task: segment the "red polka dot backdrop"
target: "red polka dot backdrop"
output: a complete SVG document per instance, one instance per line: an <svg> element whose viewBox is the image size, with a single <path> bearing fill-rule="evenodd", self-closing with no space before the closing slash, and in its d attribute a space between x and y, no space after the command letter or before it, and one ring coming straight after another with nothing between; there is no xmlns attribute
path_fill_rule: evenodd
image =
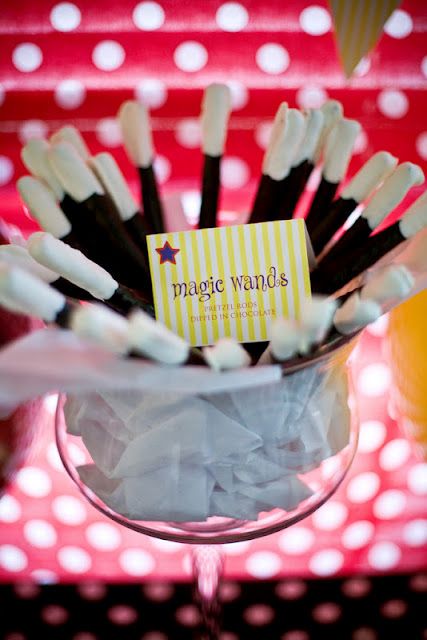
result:
<svg viewBox="0 0 427 640"><path fill-rule="evenodd" d="M22 144L34 137L48 136L68 122L78 126L93 153L107 148L115 157L136 194L136 175L125 155L115 115L124 99L135 98L150 108L157 155L155 170L163 193L181 192L184 211L190 222L197 220L201 166L199 112L202 89L212 81L227 82L231 90L233 110L222 172L222 217L227 220L248 209L255 191L274 112L282 99L299 108L318 107L329 97L342 101L346 116L359 120L362 125L349 171L349 177L376 151L384 149L427 170L427 95L426 6L416 0L404 0L388 20L377 48L360 62L350 80L346 82L337 58L327 2L302 0L224 2L212 0L197 3L124 0L58 2L5 2L1 12L0 103L0 217L30 233L37 227L26 215L15 191L15 180L25 173L19 154ZM302 523L268 538L224 546L227 576L236 578L325 577L358 573L414 571L425 564L427 465L417 458L414 447L397 426L391 390L391 376L384 357L382 339L387 323L383 318L364 333L354 361L355 397L361 424L359 449L351 472L332 499ZM106 520L83 500L62 469L53 439L53 396L45 400L46 425L35 454L0 501L0 578L4 581L28 578L44 583L83 580L87 599L102 598L94 579L145 581L155 578L191 578L191 564L187 548L174 543L143 537ZM261 625L275 613L267 607L253 605L244 614L251 623ZM138 613L123 605L110 609L109 616L119 629ZM300 596L305 585L295 580L280 587L280 597L289 601ZM325 623L341 615L332 603L326 603L312 614ZM42 611L51 624L61 624L67 613L57 607ZM345 586L353 598L365 594L369 584L354 580ZM401 602L384 603L384 614L392 618L401 615ZM168 599L170 585L159 584L152 592L153 600ZM193 609L178 612L188 625L197 624ZM73 455L77 464L84 462L84 454L76 445ZM402 204L403 209L421 192L415 188ZM301 640L305 632L296 630L285 637ZM308 186L316 189L316 174Z"/></svg>

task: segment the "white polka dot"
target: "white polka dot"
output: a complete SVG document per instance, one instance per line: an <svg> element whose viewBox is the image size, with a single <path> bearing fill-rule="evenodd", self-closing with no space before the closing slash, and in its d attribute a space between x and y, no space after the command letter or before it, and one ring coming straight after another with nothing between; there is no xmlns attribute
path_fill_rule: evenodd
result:
<svg viewBox="0 0 427 640"><path fill-rule="evenodd" d="M56 414L57 407L58 401L58 394L52 393L47 395L46 395L43 401L43 405L45 410L50 414L53 416Z"/></svg>
<svg viewBox="0 0 427 640"><path fill-rule="evenodd" d="M389 314L385 314L379 318L374 322L367 327L367 331L372 335L376 337L385 337L388 329L389 321Z"/></svg>
<svg viewBox="0 0 427 640"><path fill-rule="evenodd" d="M328 97L326 92L323 88L315 86L307 86L298 90L296 97L297 103L300 108L319 108L324 104Z"/></svg>
<svg viewBox="0 0 427 640"><path fill-rule="evenodd" d="M152 573L155 567L155 562L153 556L147 552L141 549L127 549L121 553L119 557L119 563L124 572L132 576L144 576Z"/></svg>
<svg viewBox="0 0 427 640"><path fill-rule="evenodd" d="M153 546L158 549L164 553L176 553L182 551L182 544L172 541L160 539L152 538L150 540Z"/></svg>
<svg viewBox="0 0 427 640"><path fill-rule="evenodd" d="M218 26L225 31L232 32L240 31L246 27L249 17L247 10L240 3L234 2L227 2L220 6L216 13L216 21Z"/></svg>
<svg viewBox="0 0 427 640"><path fill-rule="evenodd" d="M19 503L13 496L7 495L2 496L0 500L0 521L6 523L12 523L17 521L21 516L21 508Z"/></svg>
<svg viewBox="0 0 427 640"><path fill-rule="evenodd" d="M190 72L195 72L200 70L207 64L208 58L208 53L205 47L201 44L195 41L186 41L177 46L174 52L174 61L176 66L183 71Z"/></svg>
<svg viewBox="0 0 427 640"><path fill-rule="evenodd" d="M41 469L29 466L20 470L17 475L16 481L21 491L31 497L44 497L48 495L51 490L52 483L48 474Z"/></svg>
<svg viewBox="0 0 427 640"><path fill-rule="evenodd" d="M13 545L6 544L1 546L0 547L0 567L7 571L12 572L18 572L23 570L27 567L28 563L27 557L25 553L19 548Z"/></svg>
<svg viewBox="0 0 427 640"><path fill-rule="evenodd" d="M334 457L326 459L322 462L321 467L322 478L329 479L333 477L337 472L341 472L342 463L339 457Z"/></svg>
<svg viewBox="0 0 427 640"><path fill-rule="evenodd" d="M423 132L417 136L416 141L416 148L417 152L420 156L422 159L427 160L427 132Z"/></svg>
<svg viewBox="0 0 427 640"><path fill-rule="evenodd" d="M73 79L65 79L59 83L55 89L54 99L57 105L64 109L74 109L79 107L84 102L86 94L85 86L81 81Z"/></svg>
<svg viewBox="0 0 427 640"><path fill-rule="evenodd" d="M345 548L352 550L361 548L370 542L375 532L375 525L371 522L366 520L362 520L353 523L346 528L342 536L342 543Z"/></svg>
<svg viewBox="0 0 427 640"><path fill-rule="evenodd" d="M36 520L30 520L24 524L24 535L27 541L33 546L37 548L48 548L54 546L57 540L57 536L55 528L50 523L43 520Z"/></svg>
<svg viewBox="0 0 427 640"><path fill-rule="evenodd" d="M399 119L406 115L409 108L409 103L405 94L401 90L388 89L380 92L377 101L378 107L382 114L391 119Z"/></svg>
<svg viewBox="0 0 427 640"><path fill-rule="evenodd" d="M308 7L301 12L299 19L300 25L303 31L311 35L315 35L316 36L326 34L331 28L331 20L329 12L323 7L314 5Z"/></svg>
<svg viewBox="0 0 427 640"><path fill-rule="evenodd" d="M40 47L32 43L24 43L17 46L14 50L12 56L12 62L17 70L28 73L36 70L42 63L43 59L43 55Z"/></svg>
<svg viewBox="0 0 427 640"><path fill-rule="evenodd" d="M273 121L270 120L261 122L256 126L254 134L255 140L258 145L263 149L266 149L268 145L273 124Z"/></svg>
<svg viewBox="0 0 427 640"><path fill-rule="evenodd" d="M354 144L353 151L355 154L359 154L365 152L367 148L368 144L368 138L366 132L362 129L357 136Z"/></svg>
<svg viewBox="0 0 427 640"><path fill-rule="evenodd" d="M195 118L186 118L179 121L176 126L176 136L179 143L186 148L196 148L200 146L201 140L201 128L199 119Z"/></svg>
<svg viewBox="0 0 427 640"><path fill-rule="evenodd" d="M427 519L414 519L406 524L403 529L403 538L405 542L408 546L417 547L422 547L427 544Z"/></svg>
<svg viewBox="0 0 427 640"><path fill-rule="evenodd" d="M53 584L58 582L58 577L53 571L46 569L37 569L32 571L30 575L34 579L36 583L41 584Z"/></svg>
<svg viewBox="0 0 427 640"><path fill-rule="evenodd" d="M83 501L72 496L63 495L55 498L52 502L52 510L57 520L58 520L64 524L71 525L79 525L85 521L86 517L86 510Z"/></svg>
<svg viewBox="0 0 427 640"><path fill-rule="evenodd" d="M201 203L201 196L199 191L193 190L181 192L181 201L185 216L189 224L193 225L197 223L199 218L200 209Z"/></svg>
<svg viewBox="0 0 427 640"><path fill-rule="evenodd" d="M355 68L353 72L353 75L355 75L359 77L364 76L368 73L371 67L371 62L370 58L366 57L363 57L359 62Z"/></svg>
<svg viewBox="0 0 427 640"><path fill-rule="evenodd" d="M266 43L259 48L256 53L256 63L261 70L269 74L279 74L285 71L289 67L290 59L288 52L282 45L274 43Z"/></svg>
<svg viewBox="0 0 427 640"><path fill-rule="evenodd" d="M379 460L380 467L384 470L391 471L400 467L406 462L411 454L411 447L409 442L405 439L401 438L390 441L385 445L380 453Z"/></svg>
<svg viewBox="0 0 427 640"><path fill-rule="evenodd" d="M86 530L86 537L90 545L99 551L111 551L119 547L121 542L121 536L117 526L108 523L100 522L96 522L89 525Z"/></svg>
<svg viewBox="0 0 427 640"><path fill-rule="evenodd" d="M384 423L376 420L369 421L361 422L360 430L358 448L359 452L364 453L370 453L380 448L384 441L386 436L386 428Z"/></svg>
<svg viewBox="0 0 427 640"><path fill-rule="evenodd" d="M29 140L33 138L46 138L48 133L48 127L44 121L38 120L28 120L20 125L18 134L20 141L24 144Z"/></svg>
<svg viewBox="0 0 427 640"><path fill-rule="evenodd" d="M110 71L118 69L123 63L125 59L125 52L123 47L118 42L110 40L105 40L96 45L92 54L92 61L97 68L104 71Z"/></svg>
<svg viewBox="0 0 427 640"><path fill-rule="evenodd" d="M227 156L222 160L221 167L221 183L225 188L234 189L238 189L244 186L249 181L250 173L247 164L240 158L231 156Z"/></svg>
<svg viewBox="0 0 427 640"><path fill-rule="evenodd" d="M154 169L156 177L159 183L162 184L166 183L169 179L171 174L171 164L167 157L160 155L156 155L154 162Z"/></svg>
<svg viewBox="0 0 427 640"><path fill-rule="evenodd" d="M277 574L281 570L282 562L280 556L270 551L259 551L250 555L247 559L245 565L247 572L252 576L256 578L265 579L270 578Z"/></svg>
<svg viewBox="0 0 427 640"><path fill-rule="evenodd" d="M66 32L74 30L79 26L81 19L81 12L77 6L68 2L62 2L55 6L50 13L50 20L52 25L57 31Z"/></svg>
<svg viewBox="0 0 427 640"><path fill-rule="evenodd" d="M417 495L423 495L427 493L427 463L419 463L411 468L408 473L408 486L411 492Z"/></svg>
<svg viewBox="0 0 427 640"><path fill-rule="evenodd" d="M411 33L413 28L413 24L411 16L405 11L396 8L385 23L383 28L385 33L391 37L398 39L401 39L406 37Z"/></svg>
<svg viewBox="0 0 427 640"><path fill-rule="evenodd" d="M383 395L389 389L391 378L391 373L389 368L383 363L372 363L374 364L367 365L359 374L357 385L359 392L369 397L377 397Z"/></svg>
<svg viewBox="0 0 427 640"><path fill-rule="evenodd" d="M323 530L330 531L334 530L341 526L344 523L348 516L348 509L343 503L336 501L329 501L319 508L313 515L313 522L316 528Z"/></svg>
<svg viewBox="0 0 427 640"><path fill-rule="evenodd" d="M14 166L11 160L7 156L0 155L0 186L6 185L9 181L10 182L14 174Z"/></svg>
<svg viewBox="0 0 427 640"><path fill-rule="evenodd" d="M380 482L379 476L373 472L364 472L352 478L349 482L347 488L347 495L350 500L355 503L362 503L373 498L379 490Z"/></svg>
<svg viewBox="0 0 427 640"><path fill-rule="evenodd" d="M138 100L149 108L156 109L164 105L167 99L167 87L163 81L153 78L147 78L138 83L135 90L135 98Z"/></svg>
<svg viewBox="0 0 427 640"><path fill-rule="evenodd" d="M309 567L312 572L313 573L319 576L327 576L335 574L342 567L344 560L343 554L339 551L335 549L325 549L314 554L309 561Z"/></svg>
<svg viewBox="0 0 427 640"><path fill-rule="evenodd" d="M163 8L158 3L150 1L142 2L137 5L134 10L132 16L133 21L137 28L146 31L150 31L158 29L163 25L165 18L165 14Z"/></svg>
<svg viewBox="0 0 427 640"><path fill-rule="evenodd" d="M92 562L89 554L82 548L70 545L62 547L58 552L57 557L58 561L62 568L69 572L78 574L87 572L90 569Z"/></svg>
<svg viewBox="0 0 427 640"><path fill-rule="evenodd" d="M3 104L5 99L6 93L4 86L1 83L0 86L0 106Z"/></svg>
<svg viewBox="0 0 427 640"><path fill-rule="evenodd" d="M372 546L368 553L368 562L374 569L381 570L387 570L396 567L399 562L401 556L401 552L398 546L392 542L385 541L383 542L378 542Z"/></svg>
<svg viewBox="0 0 427 640"><path fill-rule="evenodd" d="M279 548L285 553L292 555L304 554L311 548L315 541L315 534L309 529L304 527L296 526L289 529L280 534L278 541Z"/></svg>
<svg viewBox="0 0 427 640"><path fill-rule="evenodd" d="M231 104L233 110L239 110L246 106L248 102L249 98L249 94L248 90L246 86L240 82L235 80L227 80L226 83L230 90L231 94Z"/></svg>
<svg viewBox="0 0 427 640"><path fill-rule="evenodd" d="M63 471L63 465L58 452L56 444L52 442L48 444L46 451L46 457L48 461L52 468L58 471Z"/></svg>
<svg viewBox="0 0 427 640"><path fill-rule="evenodd" d="M121 145L122 141L122 135L120 126L116 118L108 117L110 118L104 118L98 121L96 125L96 135L99 142L105 146L110 147L115 147Z"/></svg>
<svg viewBox="0 0 427 640"><path fill-rule="evenodd" d="M81 465L89 462L89 458L88 454L83 451L81 447L75 443L69 443L68 447L68 451L70 459L75 466Z"/></svg>
<svg viewBox="0 0 427 640"><path fill-rule="evenodd" d="M250 549L251 545L251 541L240 541L242 542L231 543L223 545L223 549L227 556L228 555L235 556L240 555L246 553Z"/></svg>
<svg viewBox="0 0 427 640"><path fill-rule="evenodd" d="M426 78L427 76L427 56L426 56L422 59L421 66L421 71Z"/></svg>
<svg viewBox="0 0 427 640"><path fill-rule="evenodd" d="M386 520L395 518L403 512L406 506L406 496L402 491L391 489L384 492L378 496L373 505L373 512L376 518L382 519L386 519Z"/></svg>

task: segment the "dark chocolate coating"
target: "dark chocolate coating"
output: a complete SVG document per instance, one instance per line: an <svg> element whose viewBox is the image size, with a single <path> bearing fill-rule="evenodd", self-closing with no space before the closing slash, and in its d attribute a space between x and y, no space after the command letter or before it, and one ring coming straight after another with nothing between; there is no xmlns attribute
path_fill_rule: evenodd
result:
<svg viewBox="0 0 427 640"><path fill-rule="evenodd" d="M274 180L270 176L263 174L261 178L252 208L249 223L259 223L279 219L279 207L281 200L282 181Z"/></svg>
<svg viewBox="0 0 427 640"><path fill-rule="evenodd" d="M139 172L142 196L143 207L146 224L151 233L164 233L164 223L163 210L158 191L157 183L152 164L148 167L139 167Z"/></svg>
<svg viewBox="0 0 427 640"><path fill-rule="evenodd" d="M372 231L365 217L360 217L335 244L331 249L319 263L319 268L328 270L331 266L336 268L336 265L340 265L347 255L357 251L361 246L365 244Z"/></svg>
<svg viewBox="0 0 427 640"><path fill-rule="evenodd" d="M219 197L220 181L220 168L221 156L212 156L204 154L204 160L202 182L202 196L199 223L199 228L212 228L216 227Z"/></svg>
<svg viewBox="0 0 427 640"><path fill-rule="evenodd" d="M55 318L55 324L62 328L68 329L70 325L70 319L73 312L76 307L66 302L64 306L57 314Z"/></svg>
<svg viewBox="0 0 427 640"><path fill-rule="evenodd" d="M317 190L306 218L306 223L308 232L311 237L317 226L324 216L326 211L329 209L339 185L338 183L331 183L322 177L321 181Z"/></svg>
<svg viewBox="0 0 427 640"><path fill-rule="evenodd" d="M148 252L146 239L150 232L144 220L143 214L139 211L129 219L123 222L124 227L136 245L141 251L144 256L147 266L149 263Z"/></svg>
<svg viewBox="0 0 427 640"><path fill-rule="evenodd" d="M359 204L354 199L347 199L339 198L334 201L326 214L313 231L311 235L311 240L314 251L317 256L321 252L335 234L347 220L349 216Z"/></svg>
<svg viewBox="0 0 427 640"><path fill-rule="evenodd" d="M75 285L64 278L61 277L56 280L50 283L52 287L67 297L77 300L93 301L94 297L87 291Z"/></svg>
<svg viewBox="0 0 427 640"><path fill-rule="evenodd" d="M122 285L120 285L109 299L104 301L106 304L123 315L127 315L131 311L135 309L141 309L153 317L155 317L154 308L147 300L136 292Z"/></svg>
<svg viewBox="0 0 427 640"><path fill-rule="evenodd" d="M287 220L292 218L299 199L301 197L314 166L309 160L305 160L297 166L292 168L289 174L282 182L282 199L279 211L278 219Z"/></svg>

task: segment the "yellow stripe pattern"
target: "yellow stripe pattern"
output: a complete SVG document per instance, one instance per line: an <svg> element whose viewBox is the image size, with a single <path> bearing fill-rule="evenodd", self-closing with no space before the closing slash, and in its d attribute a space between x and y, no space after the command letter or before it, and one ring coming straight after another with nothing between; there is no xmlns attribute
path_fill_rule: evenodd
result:
<svg viewBox="0 0 427 640"><path fill-rule="evenodd" d="M148 237L148 248L153 285L156 317L195 346L211 345L221 337L234 337L240 342L250 342L268 340L271 321L280 316L297 318L302 300L310 296L310 280L306 247L304 220L279 221L192 231L159 234ZM172 259L170 253L160 254L155 249L163 250L166 242L177 251Z"/></svg>

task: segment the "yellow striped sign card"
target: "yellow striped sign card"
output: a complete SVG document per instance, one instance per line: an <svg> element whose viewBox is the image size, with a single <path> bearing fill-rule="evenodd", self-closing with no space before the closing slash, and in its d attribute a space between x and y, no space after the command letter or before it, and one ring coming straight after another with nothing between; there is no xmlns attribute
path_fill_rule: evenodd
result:
<svg viewBox="0 0 427 640"><path fill-rule="evenodd" d="M277 317L299 317L302 300L311 296L306 241L305 221L298 220L280 221L151 235L147 240L154 295L156 318L194 346L212 345L221 337L234 337L240 342L252 342L268 340L270 323Z"/></svg>

